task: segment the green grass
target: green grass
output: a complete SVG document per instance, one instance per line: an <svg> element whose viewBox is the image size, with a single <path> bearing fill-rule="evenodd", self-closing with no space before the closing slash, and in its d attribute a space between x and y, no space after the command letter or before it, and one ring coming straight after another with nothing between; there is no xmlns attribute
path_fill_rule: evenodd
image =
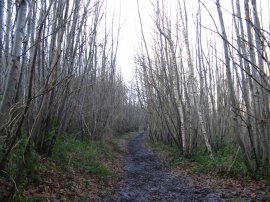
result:
<svg viewBox="0 0 270 202"><path fill-rule="evenodd" d="M119 153L121 153L126 152L126 148L125 148L127 143L130 138L135 134L137 133L123 133L125 134L121 134L109 140L109 144L113 147L113 150Z"/></svg>
<svg viewBox="0 0 270 202"><path fill-rule="evenodd" d="M243 157L240 152L236 155L236 149L229 145L224 145L217 150L213 155L213 158L210 157L206 150L205 146L199 146L195 153L190 156L189 158L185 158L181 153L180 155L179 149L175 146L169 146L162 143L154 143L148 141L149 146L155 151L159 153L160 152L165 153L168 157L167 166L171 167L175 167L181 165L187 165L192 168L193 172L198 173L208 173L210 172L222 175L226 174L234 177L249 177L249 174L244 162Z"/></svg>
<svg viewBox="0 0 270 202"><path fill-rule="evenodd" d="M46 201L46 197L45 197L41 194L35 194L35 195L27 197L28 198L22 198L22 197L18 199L18 201L23 202L37 202Z"/></svg>
<svg viewBox="0 0 270 202"><path fill-rule="evenodd" d="M19 168L23 160L23 156L27 142L27 137L25 136L24 135L20 141L19 141L14 149L11 153L9 161L10 162L8 172L9 176L14 177L15 177ZM38 161L38 154L34 151L36 150L32 150L26 165L25 166L25 172L28 178L30 177L37 178L36 174L42 169L43 169L43 167ZM24 177L26 176L21 176Z"/></svg>
<svg viewBox="0 0 270 202"><path fill-rule="evenodd" d="M28 183L34 183L38 184L43 182L43 178L38 174L44 169L44 165L42 165L39 161L39 155L37 154L35 150L32 150L28 160L25 165L24 172L18 174L20 174L20 175L18 180L16 184L16 191L13 196L13 200L16 201L40 201L40 195L36 195L26 199L22 198L21 195ZM27 139L26 135L23 135L14 148L10 155L9 162L9 167L7 170L7 175L10 179L14 179L18 173L16 173L20 170L20 166L22 165L24 151L27 144Z"/></svg>
<svg viewBox="0 0 270 202"><path fill-rule="evenodd" d="M161 143L162 142L155 143L149 140L148 139L147 143L152 149L154 151L158 153L163 153L168 157L168 161L166 162L166 166L173 167L187 163L186 159L180 153L179 149L175 146L171 146Z"/></svg>
<svg viewBox="0 0 270 202"><path fill-rule="evenodd" d="M105 158L113 158L108 151L102 142L103 141L91 141L75 139L75 138L68 135L63 136L59 137L53 149L53 154L51 160L55 162L60 169L74 168L103 177L111 176L114 174L99 160Z"/></svg>
<svg viewBox="0 0 270 202"><path fill-rule="evenodd" d="M114 175L114 173L102 163L100 159L113 158L109 151L101 141L94 141L80 140L73 137L69 135L61 135L57 140L54 146L52 156L46 163L47 164L54 163L59 171L61 173L65 172L70 173L70 170L76 170L87 173L96 175L103 178L109 177ZM43 181L39 173L39 172L46 167L39 160L39 156L33 149L31 155L27 162L26 167L25 174L21 178L17 186L17 191L14 195L13 199L16 201L42 201L42 195L36 195L29 197L22 197L22 193L27 185L30 183L40 183ZM22 138L17 145L15 149L12 153L10 161L10 168L8 171L8 176L15 176L15 175L22 160L24 149L27 142L27 138ZM72 175L67 175L63 180L67 187L72 186L67 183L72 183L74 179L70 179L67 177L72 177Z"/></svg>
<svg viewBox="0 0 270 202"><path fill-rule="evenodd" d="M59 175L66 187L72 187L75 179L71 172L75 171L81 173L93 174L103 179L109 177L117 176L104 162L115 160L118 160L119 153L125 152L125 146L131 135L131 133L127 133L112 138L107 141L93 141L85 139L77 139L71 135L63 134L58 137L53 148L51 157L45 160L33 149L25 167L25 171L21 178L17 184L17 190L13 197L13 201L43 201L43 196L38 194L27 197L23 197L22 194L26 187L30 184L39 184L44 181L40 175L49 167L56 167L56 171ZM23 158L23 154L27 143L27 137L26 135L21 138L12 152L10 156L10 163L7 175L13 178L16 176L18 169L21 164ZM111 194L106 190L103 192L97 193L98 196L105 197ZM89 181L83 182L87 188L90 186ZM82 196L82 201L88 201L87 196Z"/></svg>
<svg viewBox="0 0 270 202"><path fill-rule="evenodd" d="M245 165L243 157L240 152L237 155L237 149L232 147L233 146L228 145L224 145L222 146L214 153L212 159L208 154L204 146L200 146L196 152L191 157L190 161L195 162L196 166L194 170L196 172L206 172L213 171L217 173L218 174L224 175L225 174L236 177L241 177L248 176L249 174L246 166Z"/></svg>

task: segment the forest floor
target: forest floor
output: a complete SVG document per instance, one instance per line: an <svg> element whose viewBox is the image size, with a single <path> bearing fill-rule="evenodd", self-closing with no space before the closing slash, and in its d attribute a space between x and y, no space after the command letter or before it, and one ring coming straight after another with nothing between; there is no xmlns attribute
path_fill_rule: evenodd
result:
<svg viewBox="0 0 270 202"><path fill-rule="evenodd" d="M124 167L124 175L121 182L119 184L119 190L113 198L108 199L108 201L156 201L270 201L269 192L269 185L263 183L252 181L247 181L239 179L233 179L228 177L214 176L210 173L206 174L194 174L191 169L184 165L176 167L172 169L165 166L165 161L166 155L160 153L155 153L145 147L145 135L142 132L129 142L127 146L128 155Z"/></svg>
<svg viewBox="0 0 270 202"><path fill-rule="evenodd" d="M24 185L22 191L19 185L18 187L20 195L12 201L49 201L54 202L63 201L112 201L116 202L125 201L211 201L270 201L270 184L242 179L236 179L226 176L223 177L212 173L194 173L188 164L182 164L175 167L166 166L171 157L166 151L157 151L149 148L145 133L130 133L105 141L102 144L90 145L71 140L65 138L61 139L56 152L58 154L65 150L62 154L50 160L39 157L38 160L42 167L35 175L32 174L33 181Z"/></svg>
<svg viewBox="0 0 270 202"><path fill-rule="evenodd" d="M58 144L55 146L55 150L52 158L45 158L38 155L36 164L39 165L37 169L29 174L26 180L21 183L16 185L17 192L15 194L10 200L6 199L5 202L9 201L32 202L56 202L83 201L88 202L93 201L97 202L104 201L115 193L118 186L117 185L123 173L122 169L124 160L126 153L125 148L127 143L134 134L132 133L128 133L106 140L93 142L77 140L66 136L59 138ZM0 181L0 190L6 185Z"/></svg>
<svg viewBox="0 0 270 202"><path fill-rule="evenodd" d="M145 137L144 133L140 133L127 144L129 154L124 169L125 173L123 179L119 185L119 190L113 199L109 199L108 201L141 201L139 202L148 201L196 201L227 201L221 198L221 192L215 192L203 186L188 186L185 178L179 177L164 169L160 160L154 153L144 147L142 143Z"/></svg>

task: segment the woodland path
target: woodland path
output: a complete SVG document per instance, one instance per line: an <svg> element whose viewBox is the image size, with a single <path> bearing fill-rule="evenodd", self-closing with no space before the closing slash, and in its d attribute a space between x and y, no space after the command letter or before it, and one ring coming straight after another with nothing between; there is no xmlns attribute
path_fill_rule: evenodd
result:
<svg viewBox="0 0 270 202"><path fill-rule="evenodd" d="M168 171L162 168L162 164L160 160L149 150L144 147L142 143L145 137L145 133L140 133L127 144L128 152L127 161L124 167L125 174L122 180L119 185L119 190L114 197L113 201L118 202L123 201L137 201L141 202L148 201L167 201L165 202L174 201L227 201L219 196L222 194L213 192L212 193L210 189L202 187L189 187L185 182L184 178L177 177L172 174Z"/></svg>

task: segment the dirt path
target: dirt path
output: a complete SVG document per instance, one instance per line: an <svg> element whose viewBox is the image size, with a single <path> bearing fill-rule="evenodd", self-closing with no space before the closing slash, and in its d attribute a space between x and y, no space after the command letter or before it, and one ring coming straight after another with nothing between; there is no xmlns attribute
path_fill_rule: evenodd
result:
<svg viewBox="0 0 270 202"><path fill-rule="evenodd" d="M114 198L113 201L141 201L139 202L148 201L162 201L166 202L171 201L227 201L221 198L219 193L212 193L209 189L201 187L188 187L185 182L185 179L180 178L175 176L166 170L162 169L162 164L158 159L153 153L142 146L141 142L144 140L145 136L143 133L140 133L128 143L128 155L126 164L124 168L125 174L123 179L120 183L119 191Z"/></svg>

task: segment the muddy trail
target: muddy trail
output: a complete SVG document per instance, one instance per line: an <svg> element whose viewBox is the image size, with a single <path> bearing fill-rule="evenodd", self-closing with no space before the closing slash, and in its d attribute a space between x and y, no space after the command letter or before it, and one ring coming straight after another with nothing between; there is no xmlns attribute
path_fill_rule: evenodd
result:
<svg viewBox="0 0 270 202"><path fill-rule="evenodd" d="M119 185L119 190L111 201L119 202L122 201L137 201L141 202L146 201L186 201L227 201L221 198L221 194L217 192L212 192L210 189L202 187L189 187L185 182L184 178L177 177L165 170L156 155L155 155L141 144L145 137L145 133L140 133L127 144L128 152L127 161L124 167L125 173L122 180Z"/></svg>

